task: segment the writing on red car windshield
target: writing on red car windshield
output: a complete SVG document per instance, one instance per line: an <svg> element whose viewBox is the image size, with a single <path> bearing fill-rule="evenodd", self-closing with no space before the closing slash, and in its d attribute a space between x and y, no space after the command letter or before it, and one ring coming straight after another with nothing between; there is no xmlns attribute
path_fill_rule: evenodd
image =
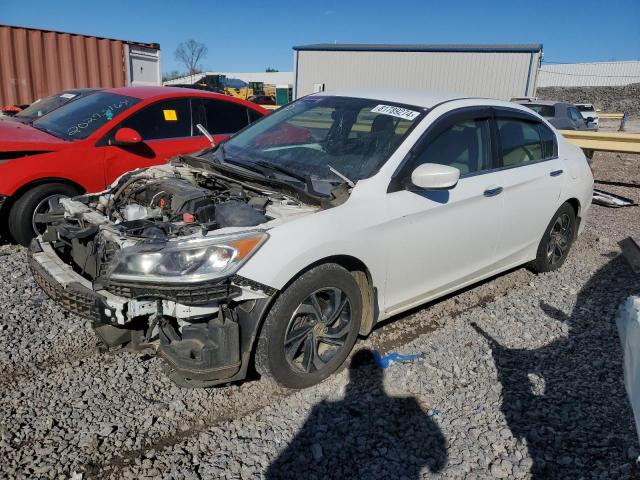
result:
<svg viewBox="0 0 640 480"><path fill-rule="evenodd" d="M128 99L123 99L118 102L108 106L100 111L92 114L84 120L72 126L68 129L67 134L71 137L78 134L82 130L88 128L93 122L100 121L103 125L102 119L105 119L110 122L117 113L119 111L130 106L131 105Z"/></svg>
<svg viewBox="0 0 640 480"><path fill-rule="evenodd" d="M68 141L73 141L85 139L109 121L113 120L141 101L137 98L108 92L98 92L70 102L47 114L34 122L33 126L47 133Z"/></svg>

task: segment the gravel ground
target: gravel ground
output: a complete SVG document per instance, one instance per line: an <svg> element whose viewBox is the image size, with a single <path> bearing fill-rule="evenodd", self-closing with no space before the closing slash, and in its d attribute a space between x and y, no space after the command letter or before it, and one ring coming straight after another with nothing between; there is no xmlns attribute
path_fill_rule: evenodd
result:
<svg viewBox="0 0 640 480"><path fill-rule="evenodd" d="M5 279L0 301L0 477L35 478L342 478L637 478L635 459L640 449L622 379L622 358L614 320L616 308L627 295L640 291L640 275L634 275L621 256L616 242L630 235L640 237L639 207L612 209L594 206L585 231L560 271L536 276L522 267L384 323L362 342L347 368L318 386L297 392L280 389L258 379L207 390L189 390L176 387L163 376L160 361L126 352L98 353L94 335L85 321L60 309L35 286L26 267L24 249L9 244L0 245L0 278ZM618 183L599 187L640 201L638 156L597 153L593 161L597 179ZM382 369L371 362L371 351L423 354L419 360Z"/></svg>

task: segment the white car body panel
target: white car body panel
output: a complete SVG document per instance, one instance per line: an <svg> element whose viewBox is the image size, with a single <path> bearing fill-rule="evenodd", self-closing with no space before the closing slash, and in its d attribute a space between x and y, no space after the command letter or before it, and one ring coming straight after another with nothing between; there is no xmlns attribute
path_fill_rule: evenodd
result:
<svg viewBox="0 0 640 480"><path fill-rule="evenodd" d="M270 239L237 273L242 276L281 290L304 269L329 257L340 256L354 257L366 265L377 295L378 321L535 258L537 246L549 221L561 204L572 197L580 203L581 231L591 203L593 179L582 151L572 146L544 119L525 107L507 102L485 99L460 99L442 94L374 90L342 93L326 92L320 95L338 95L379 99L429 108L435 106L407 137L398 149L374 176L357 182L348 200L340 206L301 217L269 230ZM559 158L462 178L454 188L445 191L416 193L407 191L386 193L392 176L421 135L446 112L467 106L501 106L523 111L540 119L557 134ZM502 186L505 191L493 197L484 197L484 190ZM551 178L550 172L562 169L562 174Z"/></svg>

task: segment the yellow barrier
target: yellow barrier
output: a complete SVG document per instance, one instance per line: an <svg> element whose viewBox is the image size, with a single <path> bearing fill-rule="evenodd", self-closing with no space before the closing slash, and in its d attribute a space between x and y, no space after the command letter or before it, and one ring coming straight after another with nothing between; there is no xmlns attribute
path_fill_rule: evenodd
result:
<svg viewBox="0 0 640 480"><path fill-rule="evenodd" d="M625 113L621 112L609 112L611 113L605 112L598 112L597 115L599 119L606 119L619 120L623 119Z"/></svg>
<svg viewBox="0 0 640 480"><path fill-rule="evenodd" d="M560 132L567 140L581 148L602 151L640 154L640 134L636 134L612 132L599 132L560 130Z"/></svg>

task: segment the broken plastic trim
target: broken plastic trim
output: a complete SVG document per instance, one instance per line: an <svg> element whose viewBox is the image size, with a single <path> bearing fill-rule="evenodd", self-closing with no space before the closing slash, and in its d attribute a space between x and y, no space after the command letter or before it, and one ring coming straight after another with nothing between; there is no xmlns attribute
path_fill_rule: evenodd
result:
<svg viewBox="0 0 640 480"><path fill-rule="evenodd" d="M598 205L610 207L615 208L630 206L636 206L637 204L632 200L628 198L622 196L607 192L595 189L593 191L593 203Z"/></svg>

